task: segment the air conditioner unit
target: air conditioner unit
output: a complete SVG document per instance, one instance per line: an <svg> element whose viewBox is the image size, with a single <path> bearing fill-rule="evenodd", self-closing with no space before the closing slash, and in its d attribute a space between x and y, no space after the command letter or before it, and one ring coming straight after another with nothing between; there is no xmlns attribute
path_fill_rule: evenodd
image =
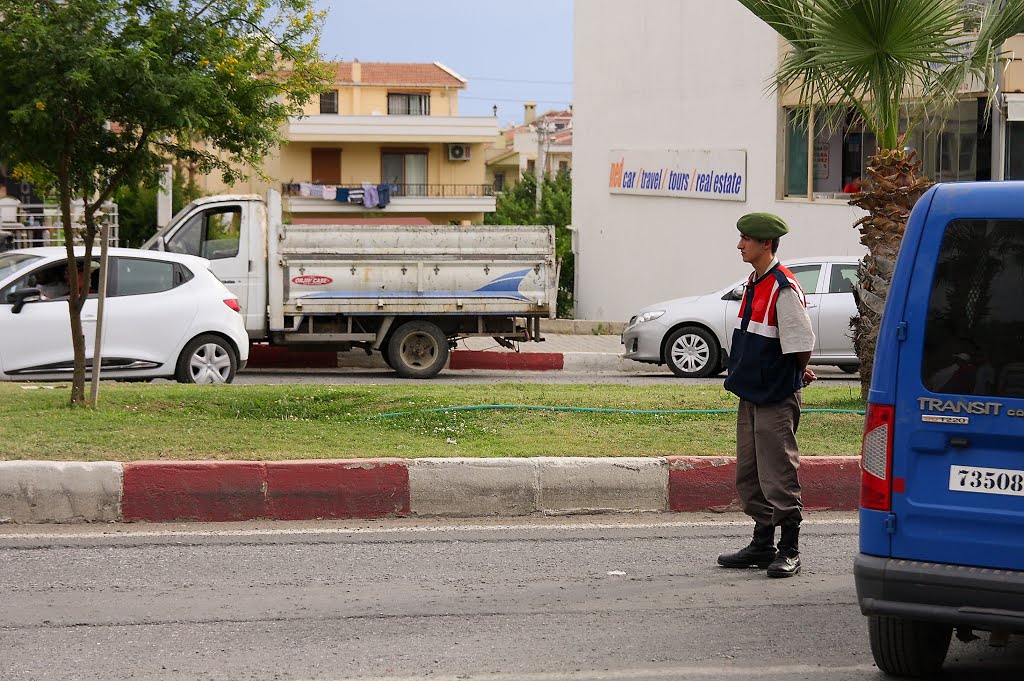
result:
<svg viewBox="0 0 1024 681"><path fill-rule="evenodd" d="M455 161L468 160L470 157L471 147L467 144L448 144L448 160Z"/></svg>

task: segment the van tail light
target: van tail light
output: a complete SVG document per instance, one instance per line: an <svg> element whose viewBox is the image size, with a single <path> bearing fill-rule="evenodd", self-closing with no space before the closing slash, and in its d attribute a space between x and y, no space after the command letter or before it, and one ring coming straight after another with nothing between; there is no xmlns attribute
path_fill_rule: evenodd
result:
<svg viewBox="0 0 1024 681"><path fill-rule="evenodd" d="M224 303L230 308L236 312L240 313L241 311L239 303L237 299L233 298L224 299Z"/></svg>
<svg viewBox="0 0 1024 681"><path fill-rule="evenodd" d="M861 507L874 510L889 511L891 507L892 485L892 463L894 406L869 403L867 407L862 447L861 468Z"/></svg>

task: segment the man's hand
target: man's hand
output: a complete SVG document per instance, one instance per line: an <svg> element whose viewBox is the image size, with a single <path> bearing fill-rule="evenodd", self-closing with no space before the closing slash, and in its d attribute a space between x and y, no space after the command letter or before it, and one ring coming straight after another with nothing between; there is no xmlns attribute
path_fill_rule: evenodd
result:
<svg viewBox="0 0 1024 681"><path fill-rule="evenodd" d="M813 371L809 368L805 368L803 374L802 381L802 385L805 387L809 385L817 379L817 378Z"/></svg>

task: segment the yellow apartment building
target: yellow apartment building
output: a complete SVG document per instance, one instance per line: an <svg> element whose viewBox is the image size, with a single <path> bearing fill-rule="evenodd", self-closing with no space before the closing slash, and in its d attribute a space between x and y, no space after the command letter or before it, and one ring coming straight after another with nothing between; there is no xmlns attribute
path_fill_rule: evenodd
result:
<svg viewBox="0 0 1024 681"><path fill-rule="evenodd" d="M293 220L317 219L327 222L394 222L427 224L480 223L485 213L495 211L494 185L486 180L484 147L499 134L496 119L490 116L458 116L458 93L466 87L466 80L441 63L363 63L356 61L333 63L334 78L328 89L307 106L302 116L289 119L282 132L285 141L278 153L267 158L262 170L272 181L255 178L228 188L210 176L201 187L207 193L240 192L264 193L269 186L280 189L285 197L285 208Z"/></svg>

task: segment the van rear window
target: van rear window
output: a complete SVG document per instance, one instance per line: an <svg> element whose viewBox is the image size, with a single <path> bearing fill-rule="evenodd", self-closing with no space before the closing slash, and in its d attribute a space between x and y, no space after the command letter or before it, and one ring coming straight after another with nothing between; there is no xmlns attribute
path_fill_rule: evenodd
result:
<svg viewBox="0 0 1024 681"><path fill-rule="evenodd" d="M922 383L932 392L973 395L1024 397L1024 220L972 220L954 220L946 228L939 255L929 304L922 362Z"/></svg>

